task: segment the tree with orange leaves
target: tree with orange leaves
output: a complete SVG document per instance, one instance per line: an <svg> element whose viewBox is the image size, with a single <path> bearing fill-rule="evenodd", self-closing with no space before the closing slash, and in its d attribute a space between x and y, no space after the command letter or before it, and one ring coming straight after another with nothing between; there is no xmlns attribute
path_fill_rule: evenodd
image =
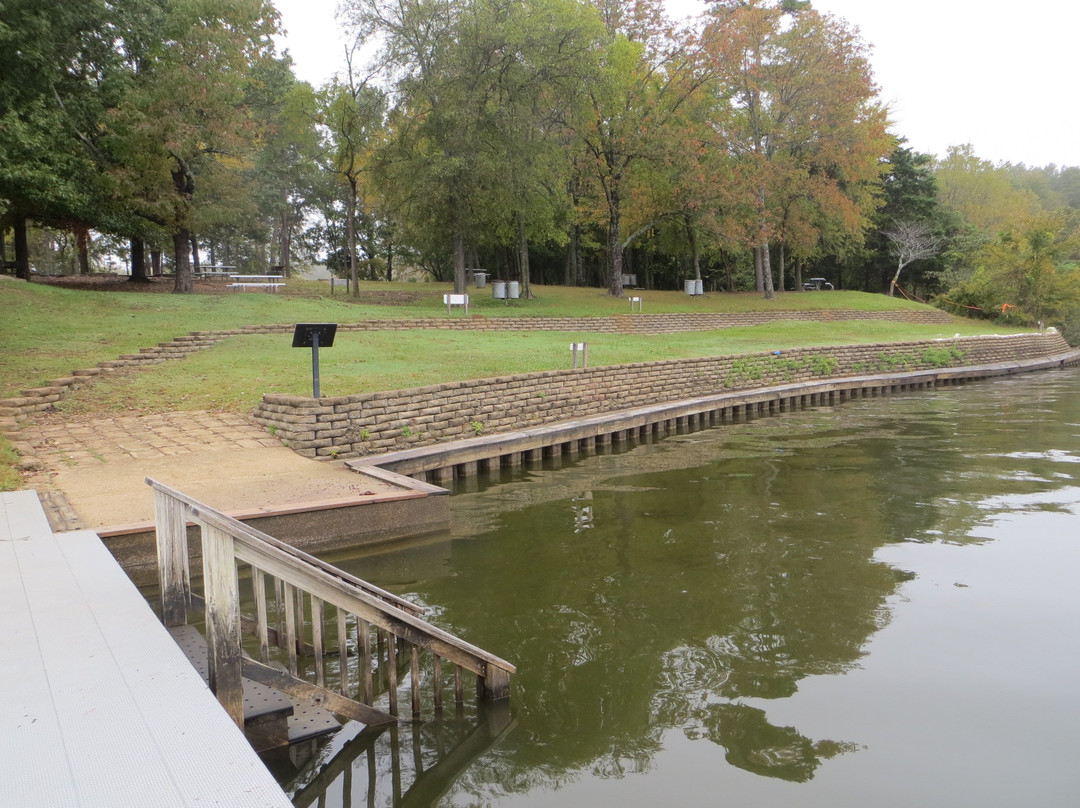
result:
<svg viewBox="0 0 1080 808"><path fill-rule="evenodd" d="M886 111L878 100L864 44L856 32L840 20L798 3L771 3L766 0L722 0L713 6L704 39L718 78L717 93L730 101L715 124L718 148L726 148L738 163L737 174L745 197L752 200L752 213L744 222L746 244L754 249L757 289L772 298L774 291L770 246L775 240L809 254L826 233L861 235L877 202L874 189L882 169L882 158L892 150L894 141L886 132Z"/></svg>

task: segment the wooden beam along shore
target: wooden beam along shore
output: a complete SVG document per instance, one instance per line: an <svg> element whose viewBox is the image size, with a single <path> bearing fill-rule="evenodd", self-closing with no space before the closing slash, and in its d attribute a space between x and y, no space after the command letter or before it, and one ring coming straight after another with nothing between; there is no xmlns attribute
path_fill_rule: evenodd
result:
<svg viewBox="0 0 1080 808"><path fill-rule="evenodd" d="M829 379L732 392L614 412L528 429L449 442L348 461L346 465L368 474L376 470L408 476L434 486L446 485L455 479L467 479L484 469L513 468L554 457L573 458L579 453L603 450L612 445L657 438L663 435L746 421L763 416L822 406L832 406L860 398L874 398L907 391L959 385L975 380L1062 366L1080 361L1080 350L1062 355L973 367L937 369Z"/></svg>

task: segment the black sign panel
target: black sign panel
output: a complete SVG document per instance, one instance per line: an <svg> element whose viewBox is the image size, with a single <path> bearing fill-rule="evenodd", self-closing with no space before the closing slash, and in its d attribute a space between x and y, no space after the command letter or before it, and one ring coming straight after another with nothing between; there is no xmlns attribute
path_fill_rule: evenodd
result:
<svg viewBox="0 0 1080 808"><path fill-rule="evenodd" d="M292 347L312 347L314 343L314 338L317 334L317 343L319 348L332 347L336 333L337 323L297 323L295 327L293 338Z"/></svg>

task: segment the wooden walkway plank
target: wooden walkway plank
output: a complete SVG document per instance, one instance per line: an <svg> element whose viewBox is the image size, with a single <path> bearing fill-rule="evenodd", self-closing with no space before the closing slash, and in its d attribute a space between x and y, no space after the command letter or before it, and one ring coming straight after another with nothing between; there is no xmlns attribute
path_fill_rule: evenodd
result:
<svg viewBox="0 0 1080 808"><path fill-rule="evenodd" d="M57 535L38 529L22 535L36 520L20 515L27 502L0 499L0 531L0 607L6 624L15 628L15 641L4 648L0 670L0 747L6 775L0 779L0 804L25 806L261 806L288 807L289 801L245 740L96 535L89 531Z"/></svg>

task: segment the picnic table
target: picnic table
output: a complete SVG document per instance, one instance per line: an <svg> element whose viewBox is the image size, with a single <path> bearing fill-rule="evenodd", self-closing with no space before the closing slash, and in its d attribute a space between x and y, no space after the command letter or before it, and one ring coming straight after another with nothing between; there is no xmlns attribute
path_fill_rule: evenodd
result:
<svg viewBox="0 0 1080 808"><path fill-rule="evenodd" d="M231 274L230 277L233 282L228 285L233 288L244 290L253 289L264 290L271 292L276 292L278 288L286 286L280 275L257 275Z"/></svg>
<svg viewBox="0 0 1080 808"><path fill-rule="evenodd" d="M209 265L202 268L196 273L196 277L203 279L216 280L225 280L231 277L236 268L235 266L218 265Z"/></svg>

